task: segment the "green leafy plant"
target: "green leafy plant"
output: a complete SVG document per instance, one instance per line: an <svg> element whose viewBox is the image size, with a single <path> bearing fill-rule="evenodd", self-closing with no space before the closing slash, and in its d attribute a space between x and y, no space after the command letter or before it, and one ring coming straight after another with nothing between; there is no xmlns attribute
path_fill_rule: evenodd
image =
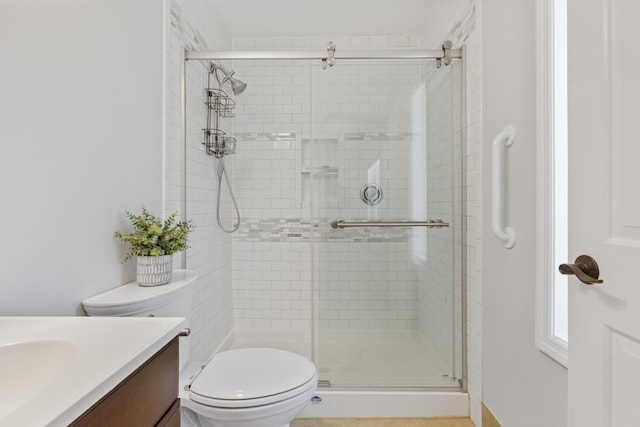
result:
<svg viewBox="0 0 640 427"><path fill-rule="evenodd" d="M188 248L188 234L195 229L195 225L190 221L182 221L176 222L177 212L172 213L164 222L159 218L152 214L142 205L142 214L136 215L126 210L126 214L134 228L133 232L129 234L123 234L119 229L115 233L115 237L129 244L130 249L122 262L126 261L134 256L155 256L170 255Z"/></svg>

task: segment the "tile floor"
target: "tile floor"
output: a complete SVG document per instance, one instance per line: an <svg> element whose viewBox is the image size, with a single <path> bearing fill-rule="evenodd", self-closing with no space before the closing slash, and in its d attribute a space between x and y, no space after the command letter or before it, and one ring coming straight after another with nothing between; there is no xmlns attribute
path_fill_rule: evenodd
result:
<svg viewBox="0 0 640 427"><path fill-rule="evenodd" d="M393 418L364 418L342 419L296 419L291 423L291 427L475 427L475 425L469 418L455 417L450 418L409 419Z"/></svg>

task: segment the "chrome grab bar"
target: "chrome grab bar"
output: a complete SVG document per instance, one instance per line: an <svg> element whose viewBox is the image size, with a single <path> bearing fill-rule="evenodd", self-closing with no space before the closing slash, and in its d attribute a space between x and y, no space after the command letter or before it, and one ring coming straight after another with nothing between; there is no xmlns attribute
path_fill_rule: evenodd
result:
<svg viewBox="0 0 640 427"><path fill-rule="evenodd" d="M384 222L386 221L347 222L342 220L335 220L330 223L331 227L335 229L338 228L369 227L421 227L438 228L449 227L449 223L448 223L438 219L437 220L417 221Z"/></svg>

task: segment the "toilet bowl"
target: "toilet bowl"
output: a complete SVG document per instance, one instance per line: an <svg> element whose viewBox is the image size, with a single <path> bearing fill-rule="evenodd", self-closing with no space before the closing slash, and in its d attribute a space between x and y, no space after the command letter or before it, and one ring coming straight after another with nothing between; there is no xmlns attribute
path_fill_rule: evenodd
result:
<svg viewBox="0 0 640 427"><path fill-rule="evenodd" d="M273 348L246 348L217 352L204 366L190 363L189 342L181 338L180 346L181 386L180 392L182 426L192 427L288 427L290 422L301 412L316 392L318 376L315 365L308 359L295 353ZM83 306L88 315L113 316L160 316L185 317L189 326L192 296L191 286L197 276L194 272L183 270L174 271L174 278L170 284L154 287L140 287L135 282L124 285L83 301Z"/></svg>
<svg viewBox="0 0 640 427"><path fill-rule="evenodd" d="M279 427L288 426L290 421L299 414L315 393L318 379L315 367L309 360L297 354L277 349L267 348L248 348L221 352L217 353L190 382L184 391L188 398L182 405L195 413L202 427Z"/></svg>

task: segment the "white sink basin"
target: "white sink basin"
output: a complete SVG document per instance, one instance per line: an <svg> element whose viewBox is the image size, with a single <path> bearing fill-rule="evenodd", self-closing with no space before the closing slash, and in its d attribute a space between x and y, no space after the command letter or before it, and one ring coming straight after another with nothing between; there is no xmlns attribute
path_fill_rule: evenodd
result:
<svg viewBox="0 0 640 427"><path fill-rule="evenodd" d="M0 317L0 427L29 426L67 426L180 333L184 318L150 318L142 317L118 318L96 317Z"/></svg>
<svg viewBox="0 0 640 427"><path fill-rule="evenodd" d="M0 407L0 420L38 395L64 373L78 353L77 349L70 342L59 340L38 340L0 345L0 379L0 396L2 396L2 403Z"/></svg>

